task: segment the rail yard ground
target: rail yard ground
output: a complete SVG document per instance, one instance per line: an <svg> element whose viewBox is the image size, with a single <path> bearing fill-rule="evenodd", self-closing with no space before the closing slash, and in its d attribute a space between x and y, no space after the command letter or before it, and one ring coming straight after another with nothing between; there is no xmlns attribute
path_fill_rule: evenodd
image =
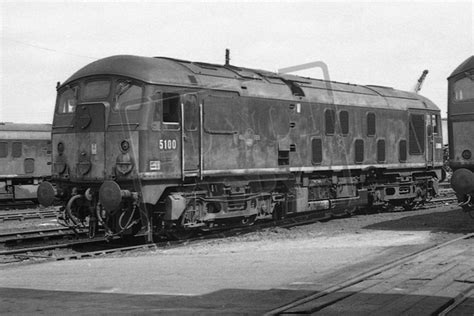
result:
<svg viewBox="0 0 474 316"><path fill-rule="evenodd" d="M0 314L197 314L263 314L270 311L286 313L309 312L318 311L322 314L372 314L379 315L412 313L418 315L431 314L454 302L459 303L450 315L472 315L474 310L474 239L462 240L406 261L389 269L388 263L406 255L474 232L474 220L454 205L444 205L433 209L360 215L287 229L275 228L236 237L205 241L176 248L153 251L140 251L92 259L3 265L0 271ZM331 288L337 289L339 285L375 268L384 270L349 286L321 297L315 296ZM288 304L286 311L277 309Z"/></svg>

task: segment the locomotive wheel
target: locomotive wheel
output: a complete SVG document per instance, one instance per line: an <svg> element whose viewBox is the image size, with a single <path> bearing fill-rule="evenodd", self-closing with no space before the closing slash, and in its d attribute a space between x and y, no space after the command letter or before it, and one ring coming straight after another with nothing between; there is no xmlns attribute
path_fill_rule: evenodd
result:
<svg viewBox="0 0 474 316"><path fill-rule="evenodd" d="M345 209L345 211L346 215L351 216L355 214L357 210L357 208L355 205L354 207L350 207Z"/></svg>
<svg viewBox="0 0 474 316"><path fill-rule="evenodd" d="M257 215L253 215L249 217L246 217L241 221L242 225L246 226L250 226L254 224L256 220Z"/></svg>
<svg viewBox="0 0 474 316"><path fill-rule="evenodd" d="M281 220L285 218L286 212L282 204L283 203L280 203L276 204L272 213L272 219L275 221Z"/></svg>
<svg viewBox="0 0 474 316"><path fill-rule="evenodd" d="M406 211L412 211L416 203L415 203L413 199L407 199L409 200L405 200L403 204L402 205L402 206L405 212Z"/></svg>

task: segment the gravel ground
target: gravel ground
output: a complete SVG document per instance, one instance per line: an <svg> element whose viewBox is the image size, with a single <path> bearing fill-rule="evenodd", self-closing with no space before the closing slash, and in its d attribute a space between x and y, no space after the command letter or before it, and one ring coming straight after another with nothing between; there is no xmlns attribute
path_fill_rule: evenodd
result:
<svg viewBox="0 0 474 316"><path fill-rule="evenodd" d="M0 301L7 313L23 313L26 309L36 313L39 303L44 314L78 312L90 314L134 311L129 303L123 303L127 297L139 305L139 311L146 312L154 308L173 307L169 311L181 306L184 312L190 300L205 305L199 311L204 314L230 304L236 304L235 293L242 293L241 305L236 305L235 310L256 309L249 313L257 314L282 304L274 292L300 296L309 291L318 291L361 272L417 250L474 231L474 220L454 205L446 205L433 209L425 209L409 212L396 212L360 215L286 229L273 228L240 236L188 244L180 247L153 251L138 251L92 259L46 262L39 264L15 264L3 265L0 274L3 290L11 294L8 300ZM249 299L265 294L265 299L272 299L265 307L262 300L249 305ZM29 298L22 295L16 296L12 293L21 293L21 289L30 289ZM85 302L94 296L90 306ZM289 296L282 301L292 301ZM222 302L215 299L224 296Z"/></svg>

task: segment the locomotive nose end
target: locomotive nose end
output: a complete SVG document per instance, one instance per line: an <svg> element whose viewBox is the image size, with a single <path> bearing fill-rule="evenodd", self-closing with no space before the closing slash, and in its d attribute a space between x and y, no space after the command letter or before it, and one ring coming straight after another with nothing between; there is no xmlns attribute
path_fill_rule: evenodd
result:
<svg viewBox="0 0 474 316"><path fill-rule="evenodd" d="M120 205L122 198L122 191L117 183L113 181L105 181L101 186L99 190L99 200L102 205L106 211L113 211L118 209Z"/></svg>
<svg viewBox="0 0 474 316"><path fill-rule="evenodd" d="M40 204L46 207L51 206L53 203L56 195L55 190L53 186L50 182L46 181L44 181L38 186L37 193L37 197Z"/></svg>
<svg viewBox="0 0 474 316"><path fill-rule="evenodd" d="M456 193L461 194L467 194L473 191L474 191L474 173L467 169L462 168L457 170L453 173L453 174L451 178L451 186Z"/></svg>

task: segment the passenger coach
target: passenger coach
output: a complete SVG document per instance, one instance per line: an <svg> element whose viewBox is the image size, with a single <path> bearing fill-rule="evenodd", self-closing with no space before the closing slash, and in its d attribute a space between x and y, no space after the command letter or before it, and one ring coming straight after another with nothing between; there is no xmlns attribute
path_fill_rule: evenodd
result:
<svg viewBox="0 0 474 316"><path fill-rule="evenodd" d="M8 123L0 123L0 201L32 200L36 201L37 195L37 188L40 182L51 178L51 124L30 124Z"/></svg>

